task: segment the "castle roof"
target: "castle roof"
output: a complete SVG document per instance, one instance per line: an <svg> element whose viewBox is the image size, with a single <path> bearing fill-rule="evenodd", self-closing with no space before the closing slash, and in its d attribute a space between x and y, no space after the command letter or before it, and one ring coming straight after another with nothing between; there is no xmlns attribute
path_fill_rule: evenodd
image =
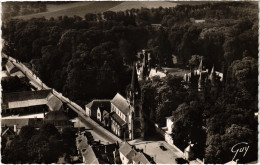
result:
<svg viewBox="0 0 260 165"><path fill-rule="evenodd" d="M203 70L203 66L202 57L199 65L198 70L202 71Z"/></svg>
<svg viewBox="0 0 260 165"><path fill-rule="evenodd" d="M215 71L214 66L213 64L212 70L209 77L210 80L212 85L216 84L215 83L216 74Z"/></svg>
<svg viewBox="0 0 260 165"><path fill-rule="evenodd" d="M115 97L112 99L111 103L115 106L125 115L126 115L130 112L130 108L128 103L126 99L121 95L118 93L117 93Z"/></svg>

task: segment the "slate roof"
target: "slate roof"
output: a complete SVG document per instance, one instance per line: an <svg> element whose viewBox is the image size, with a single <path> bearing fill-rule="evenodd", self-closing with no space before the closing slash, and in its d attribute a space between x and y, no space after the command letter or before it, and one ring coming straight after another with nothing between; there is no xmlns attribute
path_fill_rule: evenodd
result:
<svg viewBox="0 0 260 165"><path fill-rule="evenodd" d="M78 150L80 150L80 151L85 148L87 148L88 144L88 141L86 137L82 135L81 135L76 138L77 144L76 142Z"/></svg>
<svg viewBox="0 0 260 165"><path fill-rule="evenodd" d="M13 63L9 61L6 63L6 68L9 73L14 69L15 69L15 67Z"/></svg>
<svg viewBox="0 0 260 165"><path fill-rule="evenodd" d="M29 100L42 99L47 98L47 97L51 91L52 90L41 90L37 91L25 91L21 92L5 93L3 96L3 103L13 102L20 101Z"/></svg>
<svg viewBox="0 0 260 165"><path fill-rule="evenodd" d="M147 158L146 158L144 154L139 152L139 153L136 154L132 159L135 163L140 164L151 164Z"/></svg>
<svg viewBox="0 0 260 165"><path fill-rule="evenodd" d="M87 107L93 111L96 111L98 108L99 107L102 113L104 110L109 111L110 111L111 103L110 105L110 100L94 100L92 101L88 104L85 106Z"/></svg>
<svg viewBox="0 0 260 165"><path fill-rule="evenodd" d="M112 111L111 116L117 123L119 123L120 126L122 126L126 124L126 122L122 119L114 112L113 113Z"/></svg>
<svg viewBox="0 0 260 165"><path fill-rule="evenodd" d="M65 112L59 111L51 111L47 113L44 119L45 120L49 120L62 121L66 121L64 120L68 121L70 119L63 113Z"/></svg>
<svg viewBox="0 0 260 165"><path fill-rule="evenodd" d="M13 73L10 75L14 77L17 76L18 78L22 78L26 76L20 71Z"/></svg>
<svg viewBox="0 0 260 165"><path fill-rule="evenodd" d="M1 122L1 127L8 126L6 127L11 127L15 125L17 125L17 128L20 128L29 124L29 119L2 119Z"/></svg>
<svg viewBox="0 0 260 165"><path fill-rule="evenodd" d="M133 163L133 159L137 154L137 152L136 151L132 149L126 156L126 157L129 161L129 163Z"/></svg>
<svg viewBox="0 0 260 165"><path fill-rule="evenodd" d="M123 114L127 115L130 111L129 105L127 101L123 96L118 93L117 93L115 97L112 99L111 103L119 109Z"/></svg>
<svg viewBox="0 0 260 165"><path fill-rule="evenodd" d="M2 108L11 108L9 109L15 108L26 107L39 105L43 105L47 104L51 111L52 110L60 110L63 104L61 100L59 100L56 96L51 93L51 90L41 90L37 91L25 91L21 92L5 93L2 98Z"/></svg>
<svg viewBox="0 0 260 165"><path fill-rule="evenodd" d="M125 142L123 142L119 149L119 153L120 152L125 156L129 153L131 152L132 148L132 147L129 143Z"/></svg>
<svg viewBox="0 0 260 165"><path fill-rule="evenodd" d="M20 118L22 119L2 119L1 122L1 127L5 127L5 126L9 127L13 127L15 124L18 130L19 129L24 126L30 125L36 127L40 127L41 123L42 123L42 119L24 118Z"/></svg>
<svg viewBox="0 0 260 165"><path fill-rule="evenodd" d="M84 149L82 151L82 155L85 159L86 160L82 163L89 164L99 164L99 162L91 146L89 145Z"/></svg>
<svg viewBox="0 0 260 165"><path fill-rule="evenodd" d="M50 109L54 111L56 110L60 110L63 104L61 100L56 97L55 95L51 94L47 97L48 102L47 103L47 104Z"/></svg>

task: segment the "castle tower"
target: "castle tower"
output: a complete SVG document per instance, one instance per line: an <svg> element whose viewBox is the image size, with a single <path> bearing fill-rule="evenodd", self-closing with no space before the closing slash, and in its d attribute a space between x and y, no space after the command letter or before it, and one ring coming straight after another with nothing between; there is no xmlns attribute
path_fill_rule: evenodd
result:
<svg viewBox="0 0 260 165"><path fill-rule="evenodd" d="M203 62L202 57L198 68L199 73L200 72L203 71Z"/></svg>
<svg viewBox="0 0 260 165"><path fill-rule="evenodd" d="M212 100L215 100L217 96L218 92L218 87L216 81L216 73L214 68L214 64L213 66L209 77L210 83L210 95Z"/></svg>
<svg viewBox="0 0 260 165"><path fill-rule="evenodd" d="M132 76L131 85L129 93L129 97L130 105L131 112L129 122L129 130L130 132L129 137L130 139L139 138L143 138L144 136L144 123L142 107L141 96L141 90L139 85L138 80L136 69L136 67L134 64L133 69Z"/></svg>
<svg viewBox="0 0 260 165"><path fill-rule="evenodd" d="M142 62L141 78L142 80L146 80L149 76L150 68L150 64L151 58L150 53L148 53L144 50L142 50L143 59Z"/></svg>

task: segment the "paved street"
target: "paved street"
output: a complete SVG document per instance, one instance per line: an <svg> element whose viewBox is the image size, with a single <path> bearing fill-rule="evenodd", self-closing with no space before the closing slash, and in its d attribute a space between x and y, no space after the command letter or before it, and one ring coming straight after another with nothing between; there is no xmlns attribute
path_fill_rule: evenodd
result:
<svg viewBox="0 0 260 165"><path fill-rule="evenodd" d="M80 116L80 119L83 124L89 129L93 129L92 132L93 137L97 139L97 140L106 141L110 143L112 143L117 142L115 141L121 142L122 140L110 132L105 129L89 117L85 116L85 110L81 108L81 107L63 96L59 93L54 90L53 89L53 94L68 106ZM51 89L48 87L43 83L38 83L42 81L34 75L30 74L33 72L27 68L23 66L23 64L16 62L16 60L12 58L9 58L9 60L13 62L16 67L22 71L37 89ZM3 56L7 57L6 55Z"/></svg>

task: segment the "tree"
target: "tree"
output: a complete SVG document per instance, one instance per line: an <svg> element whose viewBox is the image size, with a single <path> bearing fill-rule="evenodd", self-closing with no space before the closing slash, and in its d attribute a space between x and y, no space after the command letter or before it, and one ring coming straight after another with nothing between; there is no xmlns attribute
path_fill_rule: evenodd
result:
<svg viewBox="0 0 260 165"><path fill-rule="evenodd" d="M196 55L192 55L190 61L189 59L189 64L191 67L192 68L198 68L199 65L201 60L204 60L204 57L202 56Z"/></svg>
<svg viewBox="0 0 260 165"><path fill-rule="evenodd" d="M31 126L23 126L21 129L20 133L19 134L20 137L25 140L29 140L32 136L36 134L37 132L35 128Z"/></svg>
<svg viewBox="0 0 260 165"><path fill-rule="evenodd" d="M48 138L51 136L56 136L60 135L57 129L54 125L49 123L46 123L42 125L40 129L40 135L45 136Z"/></svg>

